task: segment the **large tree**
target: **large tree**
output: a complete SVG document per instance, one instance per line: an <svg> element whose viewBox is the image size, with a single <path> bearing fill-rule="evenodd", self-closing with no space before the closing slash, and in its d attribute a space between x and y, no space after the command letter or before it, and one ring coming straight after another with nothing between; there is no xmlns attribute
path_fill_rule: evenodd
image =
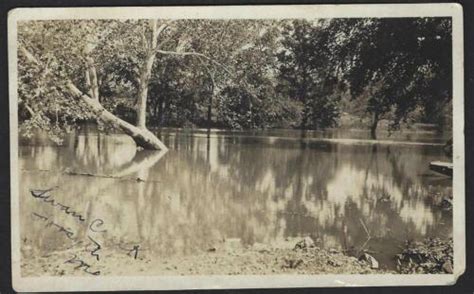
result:
<svg viewBox="0 0 474 294"><path fill-rule="evenodd" d="M371 117L372 122L370 128L372 137L376 139L376 130L380 120L386 118L390 119L392 129L397 129L402 121L406 121L411 113L419 106L427 110L431 105L435 109L440 109L449 102L452 97L451 38L451 20L447 18L374 18L372 19L334 19L324 28L325 36L322 41L327 42L332 53L339 58L334 59L334 66L346 80L354 99L361 99L365 101L366 111Z"/></svg>
<svg viewBox="0 0 474 294"><path fill-rule="evenodd" d="M231 63L235 73L231 80L227 80L221 88L217 109L219 121L226 127L243 129L254 128L267 128L285 126L297 110L290 102L277 92L277 72L276 68L277 60L275 53L279 45L278 39L280 35L279 29L282 21L266 20L264 21L246 21L245 34L246 43L242 43L233 51Z"/></svg>
<svg viewBox="0 0 474 294"><path fill-rule="evenodd" d="M240 82L238 69L235 61L241 49L253 41L255 32L261 24L255 21L241 20L192 20L182 23L183 27L179 29L180 33L179 42L176 46L182 50L202 53L203 56L187 57L165 56L160 59L160 68L153 77L151 89L154 95L149 96L150 103L156 107L157 124L176 125L180 126L188 123L211 127L217 124L217 113L215 109L219 104L220 93L225 86L232 85L243 87L247 86ZM209 62L204 56L211 56L214 62Z"/></svg>
<svg viewBox="0 0 474 294"><path fill-rule="evenodd" d="M157 56L192 56L207 64L218 63L198 52L183 50L181 39L183 25L178 22L150 20L69 20L65 21L33 21L20 24L18 37L19 43L19 103L21 118L24 119L23 128L27 133L37 127L44 129L55 135L75 126L77 119L92 119L119 129L130 135L137 145L146 149L167 149L164 145L146 126L147 105L150 80L155 67ZM114 114L113 103L107 103L124 94L133 96L136 120L134 125L126 121ZM103 98L102 91L106 94Z"/></svg>
<svg viewBox="0 0 474 294"><path fill-rule="evenodd" d="M302 129L313 128L321 128L330 127L336 125L339 114L338 104L339 100L338 81L337 72L332 66L330 62L332 56L327 47L327 43L322 41L323 36L322 21L295 20L286 24L282 30L282 34L281 47L278 54L278 68L280 81L279 90L291 100L298 101L301 105L302 110L300 124L297 126Z"/></svg>

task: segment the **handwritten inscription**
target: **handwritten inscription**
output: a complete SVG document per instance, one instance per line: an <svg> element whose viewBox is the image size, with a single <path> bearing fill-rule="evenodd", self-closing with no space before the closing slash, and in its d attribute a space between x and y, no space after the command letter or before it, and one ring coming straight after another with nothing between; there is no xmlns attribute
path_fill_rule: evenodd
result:
<svg viewBox="0 0 474 294"><path fill-rule="evenodd" d="M99 218L94 219L89 222L87 218L70 206L61 203L55 199L51 193L55 188L51 188L49 189L31 189L30 192L33 198L41 200L42 202L58 209L62 212L80 222L79 223L87 226L87 231L86 236L89 241L87 241L86 250L95 260L95 262L101 262L101 253L104 248L94 236L103 236L107 233L105 221L103 219ZM56 229L56 231L62 234L68 239L74 242L74 246L78 244L84 243L73 230L53 220L49 217L36 212L31 213L37 221L44 222L45 227L52 227ZM81 270L85 273L92 275L99 275L102 273L97 270L91 270L93 265L83 260L76 255L64 262L66 264L72 264L76 265L73 269ZM131 257L136 260L141 249L140 245L128 245L123 248L123 244L118 243L117 245L121 250L125 251L126 255Z"/></svg>
<svg viewBox="0 0 474 294"><path fill-rule="evenodd" d="M101 245L95 240L89 236L88 235L88 239L91 240L91 241L95 247L90 251L91 255L95 257L98 262L99 260L99 254L97 252L101 249Z"/></svg>
<svg viewBox="0 0 474 294"><path fill-rule="evenodd" d="M35 198L38 199L42 200L43 202L48 203L53 207L57 207L65 213L77 219L82 222L86 221L85 220L85 219L82 215L75 211L69 206L63 204L55 200L51 194L49 194L53 189L52 187L51 189L41 190L30 190L31 195Z"/></svg>
<svg viewBox="0 0 474 294"><path fill-rule="evenodd" d="M101 219L94 219L89 226L89 229L94 232L103 233L101 232L106 232L106 230L100 228L104 225L104 221Z"/></svg>
<svg viewBox="0 0 474 294"><path fill-rule="evenodd" d="M49 227L53 226L57 228L59 232L64 234L68 239L72 240L76 240L76 238L74 236L74 232L70 229L68 229L61 225L53 221L49 220L49 218L45 216L41 215L37 213L33 213L34 216L41 220L45 222L45 227Z"/></svg>
<svg viewBox="0 0 474 294"><path fill-rule="evenodd" d="M76 269L81 269L86 273L93 275L100 275L100 271L91 271L90 269L91 267L92 266L82 260L77 258L77 255L73 255L73 257L65 261L65 263L78 264L75 268Z"/></svg>
<svg viewBox="0 0 474 294"><path fill-rule="evenodd" d="M123 250L127 251L127 255L129 256L133 256L134 259L136 259L138 258L139 248L140 250L140 245L134 245L131 249L129 248L124 248L121 246L119 247Z"/></svg>

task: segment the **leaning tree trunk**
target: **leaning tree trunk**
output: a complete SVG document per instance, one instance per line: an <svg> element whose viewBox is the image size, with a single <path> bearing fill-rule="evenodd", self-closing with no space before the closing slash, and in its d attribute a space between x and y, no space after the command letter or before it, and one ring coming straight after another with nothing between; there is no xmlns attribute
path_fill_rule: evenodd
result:
<svg viewBox="0 0 474 294"><path fill-rule="evenodd" d="M66 85L68 90L73 96L82 100L92 111L98 115L98 118L105 122L109 123L119 128L133 139L137 145L145 149L156 150L168 150L168 148L151 132L149 130L137 127L117 117L113 114L105 109L98 100L94 99L83 93L70 81Z"/></svg>
<svg viewBox="0 0 474 294"><path fill-rule="evenodd" d="M104 108L99 100L98 94L97 79L93 65L93 61L90 59L87 65L89 73L86 77L91 86L90 91L92 97L80 91L70 80L66 80L66 90L74 97L83 101L89 108L92 112L96 114L98 119L115 126L122 130L126 134L130 136L135 142L139 146L145 149L154 150L169 150L155 135L146 128L144 123L137 127L119 118ZM45 66L31 53L21 45L20 51L26 58L30 62L41 67ZM146 95L145 100L143 116L146 114ZM144 94L147 95L147 86L141 88L146 90ZM94 69L94 73L90 71Z"/></svg>
<svg viewBox="0 0 474 294"><path fill-rule="evenodd" d="M89 95L80 91L70 80L66 79L66 90L79 99L81 99L91 110L97 114L97 118L116 126L130 136L135 141L137 145L146 149L163 150L167 150L167 148L155 135L146 128L146 114L148 90L148 86L156 53L162 54L186 56L196 56L210 61L222 67L229 72L223 65L200 53L194 52L178 52L161 50L158 45L158 38L168 25L163 24L158 28L156 20L151 20L151 42L146 40L145 34L142 35L144 45L147 52L146 59L140 71L137 110L137 125L135 126L117 117L102 106L100 102L98 90L97 73L93 65L93 61L87 49L85 53L87 58L86 81L89 87ZM20 50L29 61L40 67L45 66L38 60L25 48L20 45Z"/></svg>

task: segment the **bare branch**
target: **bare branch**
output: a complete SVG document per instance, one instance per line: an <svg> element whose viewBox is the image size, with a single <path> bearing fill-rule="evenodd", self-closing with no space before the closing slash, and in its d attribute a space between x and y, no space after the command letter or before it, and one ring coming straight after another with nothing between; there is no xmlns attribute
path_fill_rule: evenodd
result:
<svg viewBox="0 0 474 294"><path fill-rule="evenodd" d="M361 218L359 219L367 235L367 239L364 244L363 244L359 250L357 255L360 255L360 251L361 253L365 248L368 243L372 238L370 232L362 219Z"/></svg>
<svg viewBox="0 0 474 294"><path fill-rule="evenodd" d="M157 20L153 20L152 23L152 44L151 46L152 50L156 50L158 46L158 39L160 35L168 26L166 23L161 25L158 29L157 26Z"/></svg>
<svg viewBox="0 0 474 294"><path fill-rule="evenodd" d="M370 238L371 236L369 231L363 220L360 218L360 220L359 218L360 222L362 225L368 237Z"/></svg>
<svg viewBox="0 0 474 294"><path fill-rule="evenodd" d="M26 109L27 109L31 116L34 116L35 114L35 113L30 106L25 103L24 105Z"/></svg>
<svg viewBox="0 0 474 294"><path fill-rule="evenodd" d="M201 53L193 52L178 52L172 51L156 50L156 52L161 54L168 55L188 56L198 56L203 58L219 66L225 70L226 72L232 76L233 76L233 73L224 65L205 55Z"/></svg>
<svg viewBox="0 0 474 294"><path fill-rule="evenodd" d="M173 40L172 36L168 36L167 38L162 41L159 45L159 47L163 48L164 46L172 41L173 41Z"/></svg>
<svg viewBox="0 0 474 294"><path fill-rule="evenodd" d="M25 102L24 101L20 101L19 104L23 104L25 108L31 116L32 117L36 116L36 114L32 108Z"/></svg>
<svg viewBox="0 0 474 294"><path fill-rule="evenodd" d="M34 56L33 54L28 51L25 47L20 45L20 52L25 56L28 61L37 65L40 66L41 64Z"/></svg>
<svg viewBox="0 0 474 294"><path fill-rule="evenodd" d="M146 38L145 33L145 28L142 28L144 29L140 32L142 41L145 48L149 48L149 44Z"/></svg>
<svg viewBox="0 0 474 294"><path fill-rule="evenodd" d="M199 57L200 61L201 61L202 65L205 69L211 81L211 86L213 90L215 87L215 83L214 74L211 70L205 63L202 59L203 58Z"/></svg>
<svg viewBox="0 0 474 294"><path fill-rule="evenodd" d="M42 68L42 71L40 76L40 80L44 80L46 76L49 72L49 67L51 60L49 57L45 65L40 61L30 52L23 46L20 45L19 49L20 51L30 63L32 63L41 68ZM35 89L34 93L34 97L39 97L40 94L44 87L39 86Z"/></svg>

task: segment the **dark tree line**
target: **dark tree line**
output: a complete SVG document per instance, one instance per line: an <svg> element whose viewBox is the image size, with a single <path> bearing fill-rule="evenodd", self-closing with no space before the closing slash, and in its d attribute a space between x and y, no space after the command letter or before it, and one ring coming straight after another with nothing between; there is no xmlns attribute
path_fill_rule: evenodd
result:
<svg viewBox="0 0 474 294"><path fill-rule="evenodd" d="M162 149L164 145L146 128L167 126L184 127L212 127L237 129L278 128L316 129L341 126L342 117L352 117L370 130L374 138L380 121L387 121L390 129L395 130L405 123L420 122L441 125L450 118L452 93L451 22L450 18L386 18L307 20L181 20L176 21L120 20L29 21L19 25L18 85L20 126L24 134L29 136L36 128L47 130L54 139L85 121L94 120L102 126L118 128L131 136L137 144L145 148Z"/></svg>

